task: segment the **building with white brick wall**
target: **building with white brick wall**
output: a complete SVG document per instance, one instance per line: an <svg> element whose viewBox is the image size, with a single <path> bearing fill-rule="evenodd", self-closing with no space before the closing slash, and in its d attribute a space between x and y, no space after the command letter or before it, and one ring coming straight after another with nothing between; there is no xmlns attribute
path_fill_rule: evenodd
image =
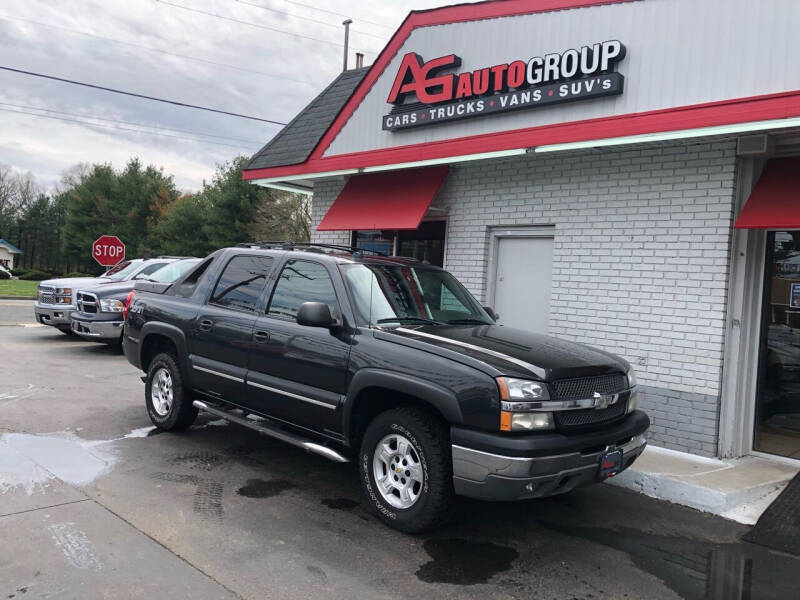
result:
<svg viewBox="0 0 800 600"><path fill-rule="evenodd" d="M637 370L641 407L651 416L650 443L703 456L739 456L753 452L800 459L800 352L800 278L793 286L793 259L800 261L800 165L800 75L786 65L798 65L800 50L783 24L800 20L800 3L778 0L760 6L756 23L745 0L643 0L636 2L601 0L509 0L411 13L372 67L346 71L253 158L244 175L254 183L312 194L312 241L376 249L427 259L451 271L479 301L499 311L499 322L594 346L626 358ZM446 177L423 198L415 179L446 164ZM702 25L725 13L725 31ZM478 95L481 72L489 72L489 91ZM426 76L427 61L443 58Z"/></svg>

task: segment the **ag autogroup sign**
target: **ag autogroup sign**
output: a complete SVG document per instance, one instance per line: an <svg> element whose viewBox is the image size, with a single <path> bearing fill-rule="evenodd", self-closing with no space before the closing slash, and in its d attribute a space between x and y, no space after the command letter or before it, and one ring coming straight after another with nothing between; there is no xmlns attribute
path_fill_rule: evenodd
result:
<svg viewBox="0 0 800 600"><path fill-rule="evenodd" d="M625 57L626 47L618 40L610 40L560 52L499 64L461 73L451 72L461 66L461 59L453 53L425 62L417 53L409 53L404 56L390 92L388 102L394 105L393 110L382 118L382 129L390 131L501 112L621 94L624 86L624 77L614 70L617 63Z"/></svg>

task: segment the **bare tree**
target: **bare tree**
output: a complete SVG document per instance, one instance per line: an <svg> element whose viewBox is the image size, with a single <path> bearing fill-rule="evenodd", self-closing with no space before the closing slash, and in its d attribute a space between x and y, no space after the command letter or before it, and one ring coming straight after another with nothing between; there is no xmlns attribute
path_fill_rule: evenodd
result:
<svg viewBox="0 0 800 600"><path fill-rule="evenodd" d="M92 171L92 164L85 162L80 162L70 167L62 172L60 181L56 188L56 194L60 193L66 190L73 188L82 182Z"/></svg>
<svg viewBox="0 0 800 600"><path fill-rule="evenodd" d="M9 166L5 165L0 165L0 214L4 214L12 209L15 205L17 187L16 182L16 176Z"/></svg>

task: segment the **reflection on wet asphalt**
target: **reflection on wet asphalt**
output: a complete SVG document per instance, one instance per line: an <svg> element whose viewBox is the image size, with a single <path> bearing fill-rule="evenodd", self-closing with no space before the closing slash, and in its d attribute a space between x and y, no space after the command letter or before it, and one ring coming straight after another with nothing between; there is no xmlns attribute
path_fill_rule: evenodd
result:
<svg viewBox="0 0 800 600"><path fill-rule="evenodd" d="M359 502L348 498L327 498L322 500L322 504L328 507L333 509L344 510L350 510L355 508L359 506Z"/></svg>
<svg viewBox="0 0 800 600"><path fill-rule="evenodd" d="M423 545L431 560L420 567L415 575L422 581L433 583L445 583L461 585L471 585L488 582L490 578L499 573L509 570L513 562L518 556L518 552L512 548L487 542L479 542L460 539L428 539Z"/></svg>
<svg viewBox="0 0 800 600"><path fill-rule="evenodd" d="M279 494L284 491L296 488L295 484L284 480L275 480L267 481L259 479L249 479L246 484L237 490L238 495L250 498L268 498Z"/></svg>
<svg viewBox="0 0 800 600"><path fill-rule="evenodd" d="M638 567L656 576L683 598L704 598L712 600L771 598L781 599L798 598L800 593L797 569L800 565L797 559L745 543L711 544L707 542L648 533L623 527L609 529L587 526L583 527L541 519L540 524L560 533L589 540L625 552Z"/></svg>

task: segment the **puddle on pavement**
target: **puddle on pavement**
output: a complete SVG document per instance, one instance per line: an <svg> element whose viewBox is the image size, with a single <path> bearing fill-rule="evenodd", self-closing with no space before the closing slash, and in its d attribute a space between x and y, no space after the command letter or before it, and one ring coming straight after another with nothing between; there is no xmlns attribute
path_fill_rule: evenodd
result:
<svg viewBox="0 0 800 600"><path fill-rule="evenodd" d="M776 599L800 598L800 558L774 552L762 547L743 543L710 543L706 541L653 534L635 529L582 526L538 520L539 525L563 534L584 539L626 553L638 568L655 576L682 598L718 600L753 598Z"/></svg>
<svg viewBox="0 0 800 600"><path fill-rule="evenodd" d="M416 572L417 577L422 581L429 583L446 583L458 585L472 585L486 582L495 575L509 570L518 553L515 549L487 542L479 542L462 539L429 539L422 545L432 560L422 565Z"/></svg>
<svg viewBox="0 0 800 600"><path fill-rule="evenodd" d="M340 510L350 510L356 508L359 504L358 502L349 498L329 498L322 500L322 504L330 508Z"/></svg>
<svg viewBox="0 0 800 600"><path fill-rule="evenodd" d="M52 435L41 435L10 433L0 436L0 486L0 490L4 493L17 486L23 487L28 495L43 487L54 476L72 485L79 486L87 485L111 469L116 459L110 448L100 448L97 442L84 440L71 433ZM17 469L13 466L15 456L25 458Z"/></svg>
<svg viewBox="0 0 800 600"><path fill-rule="evenodd" d="M48 434L7 433L0 435L0 495L21 487L28 496L37 492L44 493L54 477L76 487L86 486L111 470L118 460L113 444L126 439L147 438L156 431L154 427L143 427L132 431L119 438L108 440L86 440L71 431Z"/></svg>
<svg viewBox="0 0 800 600"><path fill-rule="evenodd" d="M249 479L244 486L240 487L237 491L238 495L250 498L267 498L275 496L287 490L296 488L296 485L286 480L273 480Z"/></svg>

